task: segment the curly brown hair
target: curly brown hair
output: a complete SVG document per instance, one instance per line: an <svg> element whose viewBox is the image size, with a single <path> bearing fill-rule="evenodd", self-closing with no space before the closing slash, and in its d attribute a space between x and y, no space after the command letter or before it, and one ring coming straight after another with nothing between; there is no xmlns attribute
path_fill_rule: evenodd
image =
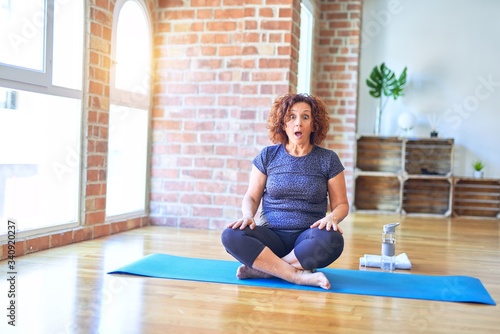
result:
<svg viewBox="0 0 500 334"><path fill-rule="evenodd" d="M313 131L310 136L310 143L314 145L319 145L326 137L329 127L329 122L330 118L327 111L327 107L323 100L316 96L305 94L295 94L289 93L276 98L271 108L267 122L267 127L269 130L269 137L274 144L280 143L284 144L288 143L288 137L284 129L284 125L289 119L290 115L289 110L295 103L304 102L308 104L311 108L311 112L313 120L312 127Z"/></svg>

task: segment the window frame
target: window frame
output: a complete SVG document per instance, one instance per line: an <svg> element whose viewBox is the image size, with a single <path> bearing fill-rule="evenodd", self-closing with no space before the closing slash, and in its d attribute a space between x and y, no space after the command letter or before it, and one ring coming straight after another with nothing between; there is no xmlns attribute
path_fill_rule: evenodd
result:
<svg viewBox="0 0 500 334"><path fill-rule="evenodd" d="M82 89L74 89L52 85L52 68L54 45L54 18L56 9L55 4L58 0L44 0L45 10L44 43L44 72L3 63L0 63L0 87L15 90L19 90L36 93L75 99L80 101L81 111L85 110L83 92L84 82L86 78L86 72L84 66L86 59L86 54L85 27L87 24L87 13L86 1L81 1L83 21L82 33L81 37L82 45ZM35 235L45 234L78 227L82 225L82 188L83 164L85 159L80 155L78 174L77 198L75 220L55 225L45 226L28 230L23 230L16 232L17 236L21 239ZM84 113L80 111L80 138L79 148L81 152L85 124L83 118ZM0 242L7 241L7 234L0 234Z"/></svg>
<svg viewBox="0 0 500 334"><path fill-rule="evenodd" d="M45 0L45 6L44 46L44 71L39 71L35 70L2 63L0 63L0 86L7 88L28 91L36 93L47 94L78 99L82 100L82 90L67 88L52 85L52 70L53 56L54 34L54 26L55 0ZM85 1L82 2L84 18L85 16ZM84 36L82 36L82 45L84 42ZM83 53L86 48L82 48Z"/></svg>
<svg viewBox="0 0 500 334"><path fill-rule="evenodd" d="M0 62L0 77L8 80L25 82L26 83L34 84L47 87L51 84L52 68L53 33L54 23L54 16L48 14L54 12L54 0L44 0L44 10L45 14L44 18L45 20L43 28L43 69L40 71L32 69L15 66Z"/></svg>

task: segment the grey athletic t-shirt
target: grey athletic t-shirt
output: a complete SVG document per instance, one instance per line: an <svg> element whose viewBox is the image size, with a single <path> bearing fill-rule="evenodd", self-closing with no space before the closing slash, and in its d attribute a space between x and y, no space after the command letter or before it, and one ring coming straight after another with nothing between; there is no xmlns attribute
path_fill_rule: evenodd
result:
<svg viewBox="0 0 500 334"><path fill-rule="evenodd" d="M261 216L263 223L274 229L305 229L318 220L324 217L327 211L328 202L327 198L328 192L327 181L345 170L337 154L333 151L317 146L307 155L300 157L294 157L287 152L284 145L279 144L266 147L254 158L253 163L259 170L267 176L266 188L262 200L262 212Z"/></svg>

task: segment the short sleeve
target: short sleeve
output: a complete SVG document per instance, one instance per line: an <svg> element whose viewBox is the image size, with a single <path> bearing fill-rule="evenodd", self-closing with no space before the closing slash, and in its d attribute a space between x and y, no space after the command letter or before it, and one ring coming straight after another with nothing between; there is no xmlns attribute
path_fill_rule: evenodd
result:
<svg viewBox="0 0 500 334"><path fill-rule="evenodd" d="M341 172L345 170L344 166L343 166L341 161L337 154L333 151L328 151L331 152L330 159L329 158L328 178L330 179L341 173Z"/></svg>
<svg viewBox="0 0 500 334"><path fill-rule="evenodd" d="M280 143L279 145L268 146L262 149L260 153L254 158L252 162L255 167L264 174L268 176L267 169L269 165L269 164L276 155L280 147Z"/></svg>
<svg viewBox="0 0 500 334"><path fill-rule="evenodd" d="M253 160L253 165L261 172L266 175L267 175L266 169L266 165L264 161L265 160L264 157L265 157L264 148Z"/></svg>

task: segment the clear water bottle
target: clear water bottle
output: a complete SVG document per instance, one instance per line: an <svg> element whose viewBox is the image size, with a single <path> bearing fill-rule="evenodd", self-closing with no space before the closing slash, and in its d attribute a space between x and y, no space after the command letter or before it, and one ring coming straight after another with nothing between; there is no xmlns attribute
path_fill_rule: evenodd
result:
<svg viewBox="0 0 500 334"><path fill-rule="evenodd" d="M395 236L395 230L399 223L393 223L384 225L383 229L382 240L381 265L381 270L394 271L396 266L395 245L396 241Z"/></svg>

